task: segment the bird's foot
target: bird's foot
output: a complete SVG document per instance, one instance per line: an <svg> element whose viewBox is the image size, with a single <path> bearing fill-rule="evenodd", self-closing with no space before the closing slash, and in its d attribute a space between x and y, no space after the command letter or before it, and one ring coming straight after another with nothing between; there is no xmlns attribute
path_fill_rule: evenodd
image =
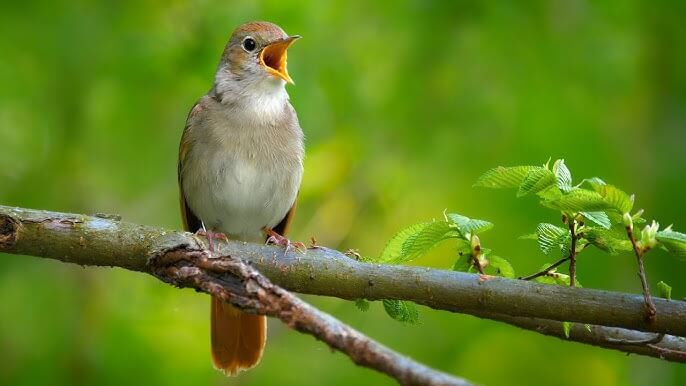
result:
<svg viewBox="0 0 686 386"><path fill-rule="evenodd" d="M264 231L268 237L265 244L279 245L285 247L286 254L290 249L292 247L301 253L305 253L306 247L304 243L300 242L292 242L287 238L279 234L273 230L265 228Z"/></svg>
<svg viewBox="0 0 686 386"><path fill-rule="evenodd" d="M199 236L206 237L208 241L208 248L210 252L215 252L213 240L228 241L228 237L224 233L208 231L201 229L194 233Z"/></svg>

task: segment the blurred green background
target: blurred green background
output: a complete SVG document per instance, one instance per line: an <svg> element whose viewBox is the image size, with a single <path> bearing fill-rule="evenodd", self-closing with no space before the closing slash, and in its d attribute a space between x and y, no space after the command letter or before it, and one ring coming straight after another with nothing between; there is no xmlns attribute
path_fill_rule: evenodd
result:
<svg viewBox="0 0 686 386"><path fill-rule="evenodd" d="M356 248L366 255L377 254L394 232L408 224L439 216L445 208L497 224L481 241L512 261L518 273L530 273L546 261L533 242L516 239L541 221L558 222L556 213L538 208L535 198L516 200L513 191L487 191L470 187L479 174L496 165L537 164L552 158L565 158L576 180L597 175L637 195L637 205L664 224L685 230L686 147L686 3L682 1L433 1L405 0L374 3L347 1L207 1L41 1L1 2L0 17L0 204L85 213L120 213L125 220L180 229L176 179L177 146L188 110L210 87L220 53L233 28L246 21L264 18L305 37L290 50L289 71L298 84L288 89L307 137L306 169L292 239L306 240L314 234L321 244L340 249ZM359 367L312 339L270 320L269 343L260 367L230 380L212 369L209 358L208 297L189 290L177 290L145 275L114 269L83 268L41 259L2 255L0 266L0 384L142 385L306 385L393 384L386 377ZM306 296L311 302L395 349L432 366L482 384L635 385L686 385L686 367L545 337L499 323L422 308L422 325L409 327L388 319L378 304L363 314L350 302ZM606 256L589 250L580 257L579 276L586 287L639 292L632 255ZM651 285L662 279L673 285L675 298L686 297L685 263L659 252L650 255L647 267ZM416 263L447 269L452 262L445 247Z"/></svg>

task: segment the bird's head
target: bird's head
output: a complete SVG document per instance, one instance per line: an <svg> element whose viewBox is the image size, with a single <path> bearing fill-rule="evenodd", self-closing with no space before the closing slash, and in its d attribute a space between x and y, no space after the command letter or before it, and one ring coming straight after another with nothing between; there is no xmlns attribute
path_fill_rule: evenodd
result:
<svg viewBox="0 0 686 386"><path fill-rule="evenodd" d="M267 87L271 85L281 88L287 83L294 83L287 71L287 50L292 43L301 36L295 35L289 36L277 25L267 22L250 22L240 26L234 31L225 48L217 71L216 82L219 86L223 82L231 84L224 85L236 91L241 88L253 87L260 85Z"/></svg>

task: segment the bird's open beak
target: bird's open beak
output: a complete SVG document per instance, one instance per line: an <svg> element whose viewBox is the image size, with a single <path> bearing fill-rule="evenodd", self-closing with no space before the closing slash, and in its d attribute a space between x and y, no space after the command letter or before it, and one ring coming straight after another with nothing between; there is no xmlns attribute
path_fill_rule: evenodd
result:
<svg viewBox="0 0 686 386"><path fill-rule="evenodd" d="M298 35L294 35L286 38L275 41L268 45L261 51L259 56L260 62L265 68L268 73L289 83L294 84L287 71L287 50L294 41L301 37Z"/></svg>

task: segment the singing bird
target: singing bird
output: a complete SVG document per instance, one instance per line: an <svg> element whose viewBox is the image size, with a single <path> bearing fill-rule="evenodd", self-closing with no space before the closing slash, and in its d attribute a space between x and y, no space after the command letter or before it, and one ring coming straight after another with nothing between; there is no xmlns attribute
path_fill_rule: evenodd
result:
<svg viewBox="0 0 686 386"><path fill-rule="evenodd" d="M287 72L287 49L300 36L287 34L278 26L268 22L250 22L240 26L234 31L225 47L215 74L213 86L190 110L180 144L178 169L181 209L185 229L192 232L205 231L212 249L212 238L225 235L231 239L252 242L265 242L266 236L280 243L288 243L284 235L292 218L303 171L304 144L302 130L285 88L286 83L294 83ZM214 366L228 375L253 367L260 361L266 341L266 320L264 316L244 313L213 296L211 302L211 350Z"/></svg>

